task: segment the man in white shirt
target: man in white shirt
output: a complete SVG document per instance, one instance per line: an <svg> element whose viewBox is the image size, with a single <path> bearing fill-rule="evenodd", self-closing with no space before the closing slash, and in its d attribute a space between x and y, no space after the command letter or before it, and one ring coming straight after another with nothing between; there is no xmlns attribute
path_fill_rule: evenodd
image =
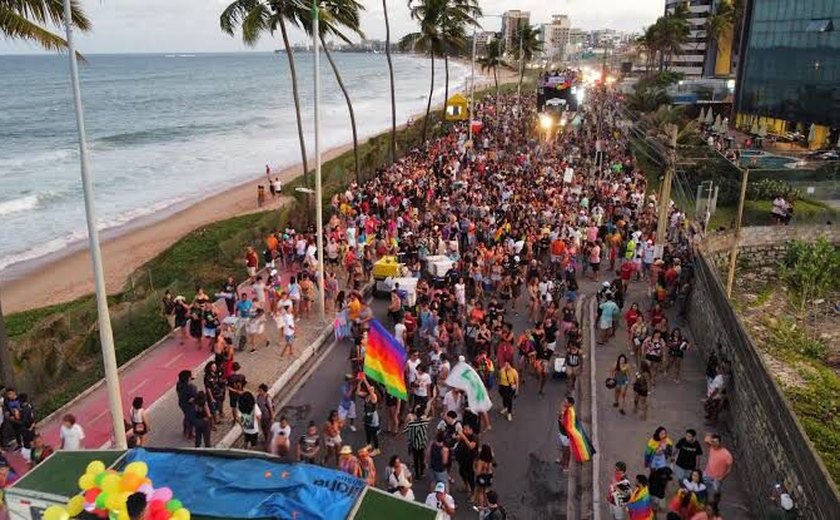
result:
<svg viewBox="0 0 840 520"><path fill-rule="evenodd" d="M401 316L396 318L397 320L394 329L394 336L401 346L406 347L406 335L407 329L403 322L403 321Z"/></svg>
<svg viewBox="0 0 840 520"><path fill-rule="evenodd" d="M83 441L86 437L83 429L80 425L76 423L76 418L72 414L68 414L63 417L60 429L60 449L71 451L77 451L83 449Z"/></svg>
<svg viewBox="0 0 840 520"><path fill-rule="evenodd" d="M436 485L433 492L426 497L425 504L440 511L440 518L443 520L450 520L456 511L455 502L452 496L446 493L446 485L440 481Z"/></svg>
<svg viewBox="0 0 840 520"><path fill-rule="evenodd" d="M458 389L452 388L444 395L443 402L444 414L450 411L454 411L458 420L462 419L463 406L463 398L461 393Z"/></svg>
<svg viewBox="0 0 840 520"><path fill-rule="evenodd" d="M415 407L420 406L424 411L427 409L429 393L432 382L431 377L427 372L426 366L422 363L417 366L417 375L413 386L414 399L415 397L414 405Z"/></svg>

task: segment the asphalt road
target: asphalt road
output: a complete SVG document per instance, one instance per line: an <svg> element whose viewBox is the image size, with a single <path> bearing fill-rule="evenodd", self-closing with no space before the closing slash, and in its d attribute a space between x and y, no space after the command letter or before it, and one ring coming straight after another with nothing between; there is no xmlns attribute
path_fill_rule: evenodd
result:
<svg viewBox="0 0 840 520"><path fill-rule="evenodd" d="M509 519L566 518L566 477L554 461L558 458L556 415L565 392L565 381L547 381L544 396L538 396L536 380L528 379L514 406L515 415L512 422L505 421L495 410L501 409L501 400L496 390L491 392L495 407L491 413L492 429L481 436L481 442L493 446L498 463L494 489L500 494L500 501L507 511ZM349 343L344 342L327 351L323 360L308 379L295 392L280 412L288 417L293 429L292 438L296 440L304 431L308 422L313 419L319 427L324 423L330 410L337 408L343 376L350 370L348 355ZM393 454L397 454L410 467L406 438L381 434L381 454L375 458L378 478L382 481L387 463ZM477 513L472 509L459 484L452 487L457 509L456 518L477 518ZM342 434L344 442L357 448L365 444L363 428L359 427L355 433L346 428ZM428 479L415 482L413 490L418 501L424 501L430 485ZM374 300L373 305L376 317L386 324L386 300ZM517 333L528 325L523 317L509 316ZM386 413L380 412L384 426ZM357 410L361 411L361 403L357 401ZM361 412L356 424L361 425ZM430 427L437 424L436 418Z"/></svg>

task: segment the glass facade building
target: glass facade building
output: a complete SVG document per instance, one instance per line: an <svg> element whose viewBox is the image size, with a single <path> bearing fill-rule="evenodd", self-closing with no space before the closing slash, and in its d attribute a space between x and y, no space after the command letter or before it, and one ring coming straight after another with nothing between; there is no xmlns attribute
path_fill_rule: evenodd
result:
<svg viewBox="0 0 840 520"><path fill-rule="evenodd" d="M829 128L840 128L840 0L750 0L745 15L741 66L736 105L739 115L758 116L784 122L785 130L819 125L825 134Z"/></svg>

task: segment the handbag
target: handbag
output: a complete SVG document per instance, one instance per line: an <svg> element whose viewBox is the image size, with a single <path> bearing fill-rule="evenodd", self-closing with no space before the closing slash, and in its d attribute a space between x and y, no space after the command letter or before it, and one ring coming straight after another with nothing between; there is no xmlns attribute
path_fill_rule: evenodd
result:
<svg viewBox="0 0 840 520"><path fill-rule="evenodd" d="M615 378L610 377L606 379L605 384L608 389L613 389L617 386Z"/></svg>

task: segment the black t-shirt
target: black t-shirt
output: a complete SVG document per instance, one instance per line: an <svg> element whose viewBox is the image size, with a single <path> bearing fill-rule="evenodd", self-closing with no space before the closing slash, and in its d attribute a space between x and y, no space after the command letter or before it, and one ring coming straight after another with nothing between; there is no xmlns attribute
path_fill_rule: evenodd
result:
<svg viewBox="0 0 840 520"><path fill-rule="evenodd" d="M696 439L692 442L688 442L684 437L677 442L676 447L677 452L676 465L683 469L692 470L697 468L697 459L703 454L701 445Z"/></svg>
<svg viewBox="0 0 840 520"><path fill-rule="evenodd" d="M476 448L470 449L464 441L459 440L455 450L456 459L460 465L472 465L476 456L478 443L476 433L467 434L463 434L472 442L476 444Z"/></svg>
<svg viewBox="0 0 840 520"><path fill-rule="evenodd" d="M246 380L245 376L239 373L234 373L228 377L227 383L228 387L234 390L243 390L246 384Z"/></svg>
<svg viewBox="0 0 840 520"><path fill-rule="evenodd" d="M579 351L573 353L569 351L566 357L566 362L569 367L576 367L580 365L581 357Z"/></svg>
<svg viewBox="0 0 840 520"><path fill-rule="evenodd" d="M185 306L179 304L175 308L174 312L176 319L177 320L181 321L185 321L187 317L188 311L188 309L184 307Z"/></svg>
<svg viewBox="0 0 840 520"><path fill-rule="evenodd" d="M654 471L649 482L649 493L653 496L662 499L665 497L665 491L668 483L671 479L672 470L667 467L661 467Z"/></svg>
<svg viewBox="0 0 840 520"><path fill-rule="evenodd" d="M217 328L219 325L219 320L214 312L208 310L204 312L204 317L203 315L204 323L204 327L209 328Z"/></svg>
<svg viewBox="0 0 840 520"><path fill-rule="evenodd" d="M557 332L558 330L556 325L552 323L552 325L544 327L545 335L545 341L547 344L554 343L557 337Z"/></svg>

